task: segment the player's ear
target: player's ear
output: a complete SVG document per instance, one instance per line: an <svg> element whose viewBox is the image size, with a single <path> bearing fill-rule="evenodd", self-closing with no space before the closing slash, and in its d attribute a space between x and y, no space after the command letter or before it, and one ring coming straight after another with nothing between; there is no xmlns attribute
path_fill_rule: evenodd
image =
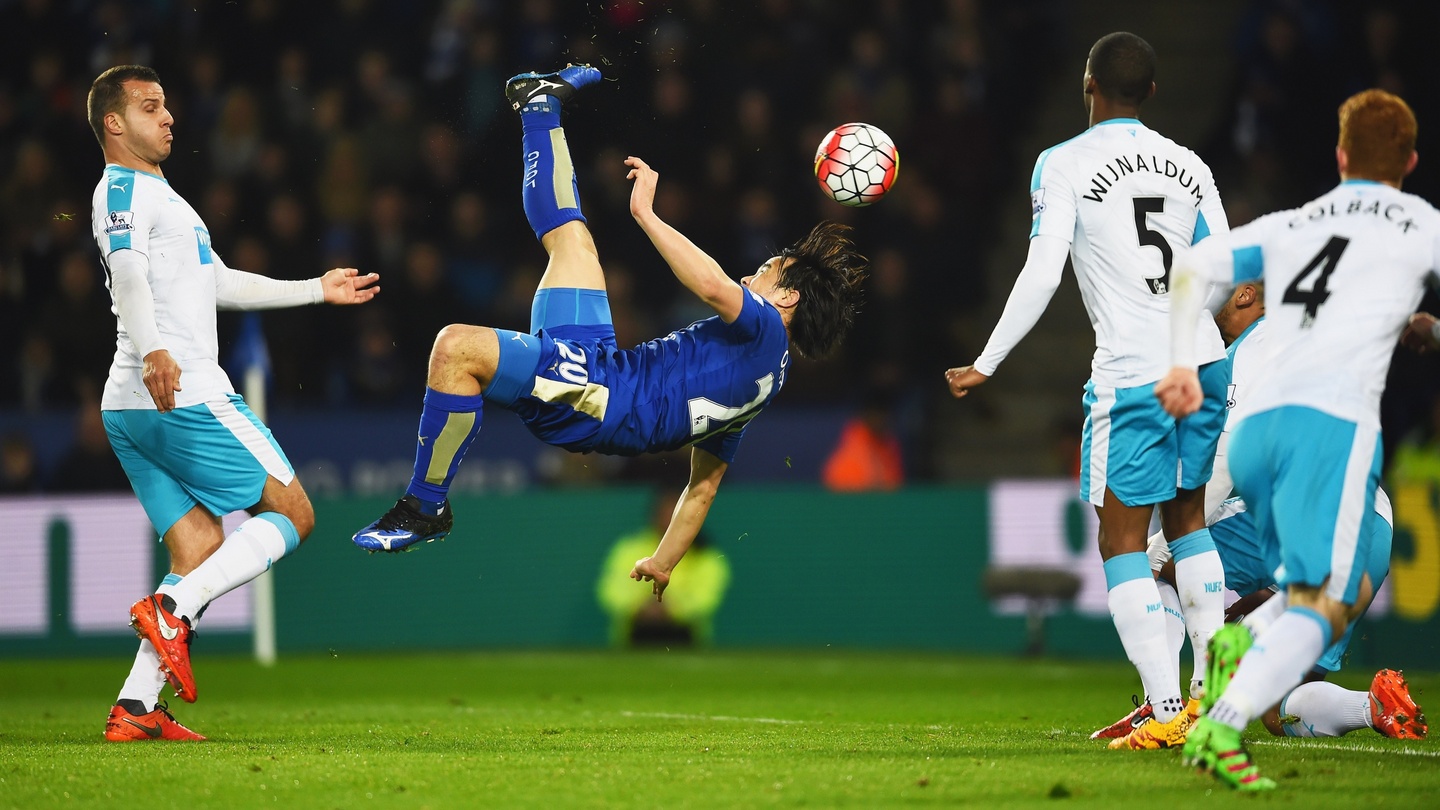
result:
<svg viewBox="0 0 1440 810"><path fill-rule="evenodd" d="M1335 152L1337 167L1339 174L1344 175L1348 173L1348 155L1342 147L1337 146Z"/></svg>
<svg viewBox="0 0 1440 810"><path fill-rule="evenodd" d="M1412 150L1407 161L1404 175L1407 176L1413 172L1418 163L1418 152L1413 150Z"/></svg>
<svg viewBox="0 0 1440 810"><path fill-rule="evenodd" d="M103 121L105 130L113 135L121 135L123 132L123 127L120 118L120 114L116 112L110 112L105 114Z"/></svg>
<svg viewBox="0 0 1440 810"><path fill-rule="evenodd" d="M778 307L789 308L795 307L798 303L801 297L800 292L794 289L782 287L776 290L777 298L774 302Z"/></svg>
<svg viewBox="0 0 1440 810"><path fill-rule="evenodd" d="M1145 97L1145 101L1151 98L1156 94L1156 84L1152 81L1149 86L1148 92Z"/></svg>

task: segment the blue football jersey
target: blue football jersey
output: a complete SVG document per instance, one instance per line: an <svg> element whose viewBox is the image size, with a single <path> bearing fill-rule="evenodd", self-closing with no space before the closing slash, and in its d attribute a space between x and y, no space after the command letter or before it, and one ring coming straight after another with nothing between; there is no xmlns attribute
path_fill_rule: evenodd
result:
<svg viewBox="0 0 1440 810"><path fill-rule="evenodd" d="M784 382L789 361L788 338L781 314L766 300L746 289L740 314L730 325L718 317L707 318L663 337L624 351L616 346L612 330L566 326L542 328L534 373L522 385L530 390L505 406L517 413L536 437L571 451L624 455L669 451L693 444L731 463L746 425L775 397ZM523 342L526 336L511 333L511 339Z"/></svg>

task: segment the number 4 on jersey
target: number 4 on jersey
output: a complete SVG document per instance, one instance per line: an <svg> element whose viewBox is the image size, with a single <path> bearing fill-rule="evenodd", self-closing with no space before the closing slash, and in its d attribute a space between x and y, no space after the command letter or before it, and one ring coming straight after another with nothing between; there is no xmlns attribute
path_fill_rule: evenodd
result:
<svg viewBox="0 0 1440 810"><path fill-rule="evenodd" d="M1318 309L1328 298L1330 294L1327 288L1328 281L1349 241L1346 237L1333 236L1300 272L1286 289L1282 298L1282 303L1304 305L1305 309L1300 326L1303 330L1311 327L1318 313ZM1320 273L1309 290L1300 289L1300 284L1310 276L1318 268Z"/></svg>

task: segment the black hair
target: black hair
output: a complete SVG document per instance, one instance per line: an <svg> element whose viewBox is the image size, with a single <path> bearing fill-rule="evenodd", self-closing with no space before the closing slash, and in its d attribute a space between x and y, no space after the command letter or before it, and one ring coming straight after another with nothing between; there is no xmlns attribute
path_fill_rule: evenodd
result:
<svg viewBox="0 0 1440 810"><path fill-rule="evenodd" d="M789 325L792 347L800 357L812 359L823 358L835 350L853 323L861 298L861 284L866 274L867 260L856 251L848 235L850 226L831 222L820 222L804 239L778 252L781 257L788 260L779 272L778 285L798 292L800 296Z"/></svg>
<svg viewBox="0 0 1440 810"><path fill-rule="evenodd" d="M1150 97L1156 69L1157 58L1154 49L1142 38L1129 32L1115 32L1101 38L1092 47L1089 54L1090 75L1095 79L1100 93L1110 100L1138 106Z"/></svg>
<svg viewBox="0 0 1440 810"><path fill-rule="evenodd" d="M100 144L104 147L104 119L107 114L122 112L128 102L123 85L126 81L137 80L143 82L160 83L159 75L152 68L139 65L118 65L110 68L101 73L93 82L87 100L87 115L91 128Z"/></svg>

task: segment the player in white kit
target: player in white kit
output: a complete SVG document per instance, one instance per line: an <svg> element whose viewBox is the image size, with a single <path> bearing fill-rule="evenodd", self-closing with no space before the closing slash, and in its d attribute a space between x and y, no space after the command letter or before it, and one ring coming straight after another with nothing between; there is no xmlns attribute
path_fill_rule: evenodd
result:
<svg viewBox="0 0 1440 810"><path fill-rule="evenodd" d="M322 303L351 304L366 302L378 291L375 274L360 276L355 269L336 269L309 281L282 281L230 269L213 250L205 223L166 181L159 165L171 154L171 118L157 74L150 67L112 67L94 80L87 103L90 122L107 162L93 198L92 231L99 247L118 322L116 352L102 396L102 414L108 436L140 502L171 555L171 571L154 594L136 602L130 619L142 641L131 671L107 720L105 738L112 741L205 739L176 722L158 696L167 680L182 699L193 702L197 695L188 650L199 615L212 600L254 578L299 545L314 527L313 509L292 468L267 428L252 414L218 363L216 309L260 309ZM226 538L220 517L243 508L253 516Z"/></svg>
<svg viewBox="0 0 1440 810"><path fill-rule="evenodd" d="M1243 625L1229 625L1212 639L1207 707L1185 747L1185 761L1200 764L1230 786L1246 790L1273 789L1275 782L1261 776L1241 742L1241 730L1296 686L1343 631L1376 587L1366 570L1381 462L1379 404L1393 349L1429 283L1440 279L1440 214L1424 200L1399 190L1403 179L1416 165L1414 115L1401 98L1372 89L1351 97L1341 107L1337 163L1342 182L1334 190L1299 208L1267 215L1212 245L1203 245L1176 264L1172 369L1156 390L1157 397L1177 418L1195 410L1201 397L1191 336L1208 285L1264 278L1268 329L1264 375L1235 413L1229 465L1237 487L1253 515L1264 542L1278 553L1277 582L1287 590L1289 608L1254 639Z"/></svg>
<svg viewBox="0 0 1440 810"><path fill-rule="evenodd" d="M1348 690L1324 679L1341 668L1356 623L1352 621L1341 639L1332 644L1300 685L1262 716L1263 723L1273 735L1299 737L1338 736L1366 727L1393 738L1423 738L1429 732L1423 712L1410 693L1402 672L1386 668L1376 672L1367 691ZM1278 589L1274 579L1277 550L1265 545L1242 498L1228 498L1231 483L1226 456L1229 421L1217 451L1214 473L1206 488L1207 521L1226 573L1227 621L1245 621L1256 633L1284 611L1285 597L1273 598ZM1215 317L1233 367L1227 407L1233 412L1267 371L1262 365L1267 324L1264 315L1263 284L1259 281L1240 282ZM1169 567L1170 554L1162 532L1149 539L1149 556L1165 606L1172 659L1177 661L1186 635L1178 598L1171 583L1175 574ZM1383 489L1377 489L1369 552L1364 565L1377 590L1388 576L1394 521L1391 506ZM1092 734L1092 739L1122 736L1148 717L1151 707L1145 703L1117 722ZM1197 649L1196 667L1204 668L1203 651Z"/></svg>
<svg viewBox="0 0 1440 810"><path fill-rule="evenodd" d="M1154 93L1155 54L1145 40L1123 31L1102 38L1091 48L1082 85L1091 128L1040 155L1031 181L1032 225L1028 257L988 344L973 365L945 372L952 395L960 397L986 380L1041 316L1061 279L1068 250L1096 337L1091 379L1084 390L1085 425L1080 496L1096 507L1100 524L1099 545L1109 588L1109 604L1116 629L1153 705L1154 715L1130 734L1111 743L1114 748L1165 748L1182 744L1195 713L1182 697L1178 672L1169 655L1162 602L1145 555L1149 524L1156 504L1177 565L1178 588L1187 625L1202 647L1223 622L1223 567L1205 525L1204 496L1224 418L1229 369L1224 347L1214 323L1195 324L1193 342L1199 343L1206 402L1198 418L1178 424L1153 401L1153 387L1169 367L1169 273L1175 252L1229 228L1210 170L1193 152L1146 127L1137 118L1140 105ZM1192 681L1191 704L1203 687Z"/></svg>

